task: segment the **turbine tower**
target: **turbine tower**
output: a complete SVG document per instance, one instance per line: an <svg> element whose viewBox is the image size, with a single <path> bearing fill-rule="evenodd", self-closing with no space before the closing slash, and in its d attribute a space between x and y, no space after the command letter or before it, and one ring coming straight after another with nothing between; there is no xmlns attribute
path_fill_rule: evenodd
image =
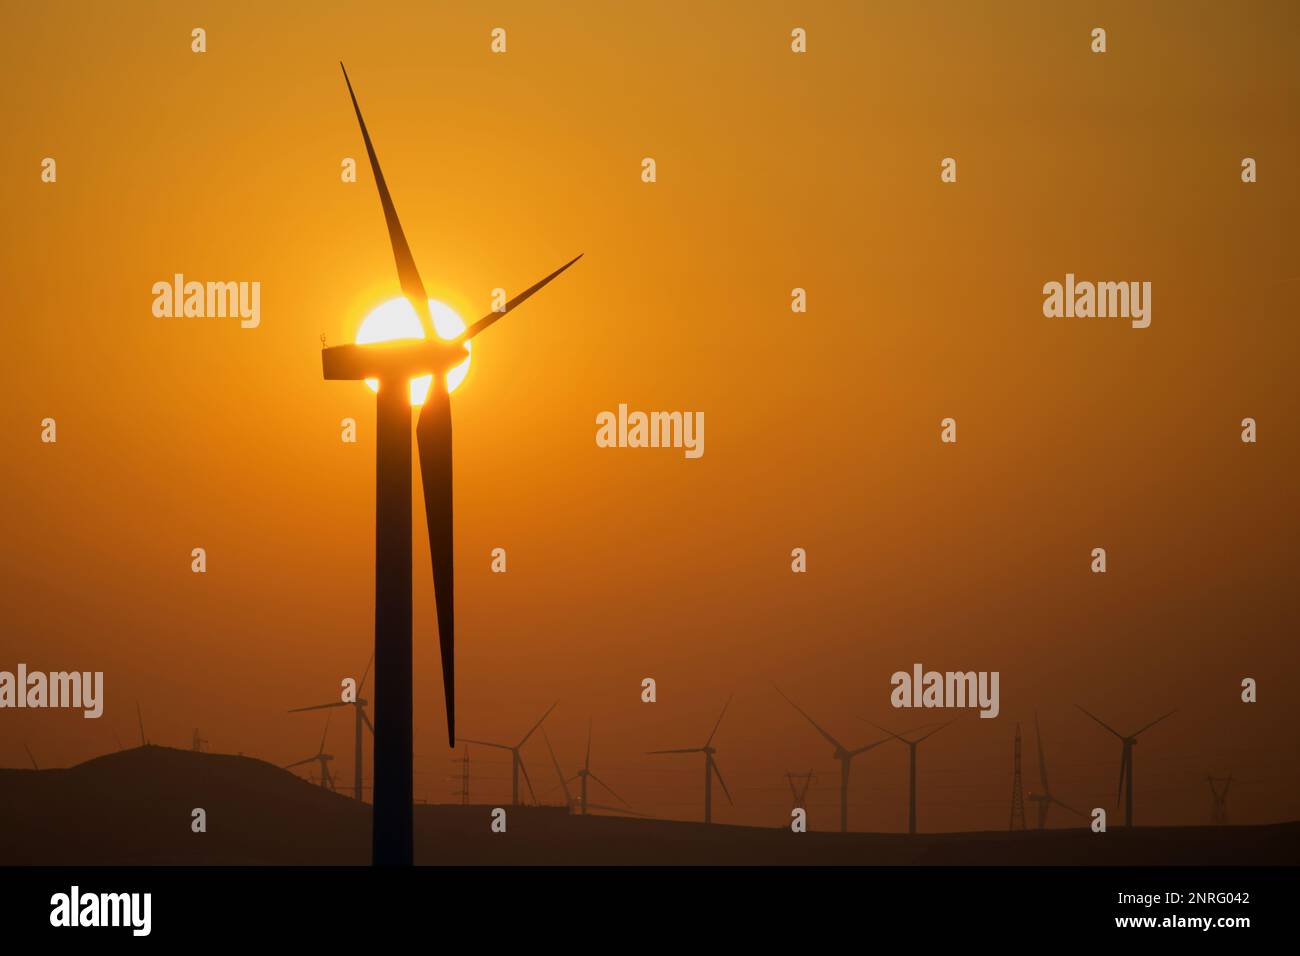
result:
<svg viewBox="0 0 1300 956"><path fill-rule="evenodd" d="M1119 785L1117 792L1117 807L1123 798L1125 809L1125 826L1133 826L1133 748L1136 744L1139 735L1165 719L1176 711L1171 711L1144 726L1132 734L1126 736L1120 733L1080 706L1076 705L1081 711L1122 741L1121 763Z"/></svg>
<svg viewBox="0 0 1300 956"><path fill-rule="evenodd" d="M1079 816L1087 816L1061 801L1052 794L1049 785L1043 745L1037 713L1035 711L1035 726L1037 750L1040 773L1040 780L1041 792L1030 792L1028 799L1033 802L1037 803L1037 820L1039 831L1044 829L1051 804L1055 804Z"/></svg>
<svg viewBox="0 0 1300 956"><path fill-rule="evenodd" d="M374 659L373 653L362 678L356 689L356 700L351 702L340 701L292 709L288 713L302 712L348 706L354 708L354 797L360 803L363 799L362 791L363 763L363 724L374 735L374 728L365 710L368 701L360 696L368 677Z"/></svg>
<svg viewBox="0 0 1300 956"><path fill-rule="evenodd" d="M519 778L522 770L524 779L534 803L536 803L536 797L521 756L521 748L532 735L542 724L546 718L558 703L558 700L550 707L516 745L511 745L467 738L460 738L465 743L472 743L509 751L512 756L512 805L516 806L520 805L519 794Z"/></svg>
<svg viewBox="0 0 1300 956"><path fill-rule="evenodd" d="M704 822L709 825L712 821L712 779L715 774L730 804L734 806L734 802L731 797L715 760L716 749L712 747L712 742L730 702L729 698L703 747L653 751L648 754L678 754L703 753L705 757L704 770Z"/></svg>
<svg viewBox="0 0 1300 956"><path fill-rule="evenodd" d="M599 809L613 810L617 812L631 812L630 804L590 770L591 742L591 723L589 719L589 731L584 765L571 780L576 779L580 781L580 799L579 803L580 811L583 815L587 815L589 806ZM589 804L588 799L589 781L594 781L627 807L626 810L607 807L595 804Z"/></svg>
<svg viewBox="0 0 1300 956"><path fill-rule="evenodd" d="M334 756L325 752L324 748L329 724L328 714L325 727L317 753L302 760L286 765L281 769L291 769L315 761L319 763L320 777L320 787L331 790L335 789L333 779L329 769L329 762L333 760Z"/></svg>
<svg viewBox="0 0 1300 956"><path fill-rule="evenodd" d="M367 345L343 345L321 350L325 380L377 380L375 627L376 698L372 861L377 865L411 865L413 861L412 536L411 421L408 382L413 378L431 374L439 378L464 361L470 340L530 297L579 259L580 255L484 317L449 342L437 338L427 297L345 68L343 72L377 186L402 291L420 321L423 339ZM449 746L455 746L454 675L454 609L452 421L449 395L443 380L431 383L418 417L416 430L430 547Z"/></svg>
<svg viewBox="0 0 1300 956"><path fill-rule="evenodd" d="M147 746L148 742L145 733L140 706L137 700L137 713L139 728L141 743L141 747Z"/></svg>
<svg viewBox="0 0 1300 956"><path fill-rule="evenodd" d="M777 687L777 692L797 711L832 745L834 758L840 762L841 768L840 795L840 832L844 833L848 831L848 786L851 761L861 754L871 750L890 739L886 737L853 750L848 749L819 725L804 711Z"/></svg>
<svg viewBox="0 0 1300 956"><path fill-rule="evenodd" d="M1226 801L1233 778L1230 773L1227 777L1215 777L1211 775L1207 775L1206 779L1211 790L1213 799L1212 818L1212 825L1225 826L1229 824ZM1223 786L1221 792L1218 787L1221 782Z"/></svg>
<svg viewBox="0 0 1300 956"><path fill-rule="evenodd" d="M920 743L955 722L959 718L954 718L914 740L910 740L887 729L878 725L871 724L908 746L909 755L909 799L908 832L913 835L917 833L916 769L917 765L917 748Z"/></svg>

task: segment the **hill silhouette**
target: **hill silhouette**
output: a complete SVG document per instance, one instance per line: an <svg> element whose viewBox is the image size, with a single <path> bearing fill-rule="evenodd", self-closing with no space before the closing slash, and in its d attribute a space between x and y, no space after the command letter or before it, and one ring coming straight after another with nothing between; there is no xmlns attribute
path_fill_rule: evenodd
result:
<svg viewBox="0 0 1300 956"><path fill-rule="evenodd" d="M0 769L0 865L152 865L175 864L364 865L370 862L370 808L256 758L147 746L102 756L63 770ZM507 833L490 832L491 806L416 805L416 864L674 864L1221 865L1293 865L1300 861L1300 823L1234 827L1154 827L1095 834L1083 828L1011 833L995 831L919 835L815 832L793 834L785 827L762 828L599 816L574 816L557 807L507 807ZM207 833L191 832L191 811L198 806L207 811Z"/></svg>

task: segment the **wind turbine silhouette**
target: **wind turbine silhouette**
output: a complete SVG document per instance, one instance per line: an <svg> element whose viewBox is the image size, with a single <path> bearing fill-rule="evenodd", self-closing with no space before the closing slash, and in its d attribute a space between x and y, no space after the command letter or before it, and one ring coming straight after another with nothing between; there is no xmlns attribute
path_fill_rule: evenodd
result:
<svg viewBox="0 0 1300 956"><path fill-rule="evenodd" d="M439 379L465 359L468 342L576 262L580 255L483 317L450 342L438 339L433 325L427 297L345 68L340 62L376 182L403 293L419 317L425 339L367 345L342 345L321 350L325 380L377 379L375 639L376 698L372 861L377 865L410 865L413 861L412 597L410 408L407 381L431 373ZM452 421L449 394L441 381L429 387L416 429L432 565L449 746L455 746L454 673L454 607Z"/></svg>
<svg viewBox="0 0 1300 956"><path fill-rule="evenodd" d="M291 769L317 760L320 765L321 780L320 784L322 788L334 789L334 782L329 770L329 762L334 759L333 755L327 754L324 750L329 723L328 714L325 727L317 753L302 760L286 765L281 769Z"/></svg>
<svg viewBox="0 0 1300 956"><path fill-rule="evenodd" d="M1226 777L1215 777L1211 775L1207 775L1206 779L1212 792L1213 801L1212 818L1212 825L1228 826L1228 817L1226 801L1234 777L1230 774ZM1222 792L1218 787L1219 782L1223 784Z"/></svg>
<svg viewBox="0 0 1300 956"><path fill-rule="evenodd" d="M805 773L797 774L790 771L786 771L786 777L792 793L793 807L798 808L806 808L806 796L811 784L816 778L815 772L811 769ZM797 785L796 778L800 781Z"/></svg>
<svg viewBox="0 0 1300 956"><path fill-rule="evenodd" d="M465 743L472 743L504 750L510 751L512 756L512 805L519 806L519 777L522 770L524 779L534 803L536 803L536 797L521 756L521 748L532 735L542 724L551 711L558 705L558 700L550 707L516 745L510 745L467 738L460 738Z"/></svg>
<svg viewBox="0 0 1300 956"><path fill-rule="evenodd" d="M1048 778L1041 732L1037 713L1035 711L1035 723L1036 739L1040 773L1041 793L1030 792L1028 799L1038 804L1038 829L1044 830L1050 806L1054 803L1071 812L1081 817L1086 815L1061 801L1051 793Z"/></svg>
<svg viewBox="0 0 1300 956"><path fill-rule="evenodd" d="M919 743L932 736L953 723L960 718L953 718L918 738L910 740L874 723L870 724L887 733L907 746L909 753L909 802L908 831L910 835L915 835L917 831L916 771L917 761L917 748Z"/></svg>
<svg viewBox="0 0 1300 956"><path fill-rule="evenodd" d="M1126 736L1120 733L1080 706L1076 704L1079 709L1092 719L1121 740L1122 744L1122 752L1119 785L1117 792L1117 808L1122 797L1125 805L1125 826L1132 826L1133 815L1132 811L1133 797L1133 748L1136 744L1139 735L1165 719L1176 711L1171 711L1156 719L1130 735Z"/></svg>
<svg viewBox="0 0 1300 956"><path fill-rule="evenodd" d="M840 806L840 832L847 832L848 812L848 783L852 759L888 741L887 737L853 750L848 749L813 720L810 716L774 685L777 692L817 730L834 748L833 756L841 763Z"/></svg>
<svg viewBox="0 0 1300 956"><path fill-rule="evenodd" d="M580 812L584 815L588 813L589 806L599 809L611 810L615 812L631 812L630 804L590 770L592 725L589 719L589 729L585 759L583 768L576 773L573 779L580 779ZM596 804L589 804L588 799L589 780L598 784L628 808L627 811Z"/></svg>
<svg viewBox="0 0 1300 956"><path fill-rule="evenodd" d="M666 750L646 752L650 754L676 754L703 753L705 757L704 778L704 822L709 825L712 821L712 778L715 773L730 805L734 804L714 757L716 750L711 744L730 702L729 698L703 747Z"/></svg>
<svg viewBox="0 0 1300 956"><path fill-rule="evenodd" d="M292 709L288 713L309 711L348 706L353 707L355 720L354 741L354 795L357 802L362 802L363 736L362 732L363 724L374 736L374 729L365 710L368 701L359 696L367 680L374 658L373 653L360 682L356 689L357 699L353 702L338 701L325 704Z"/></svg>

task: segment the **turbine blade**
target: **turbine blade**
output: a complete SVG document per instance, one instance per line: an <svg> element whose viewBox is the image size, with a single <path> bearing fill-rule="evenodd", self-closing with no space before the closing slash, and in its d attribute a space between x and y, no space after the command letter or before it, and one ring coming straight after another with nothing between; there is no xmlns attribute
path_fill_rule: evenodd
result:
<svg viewBox="0 0 1300 956"><path fill-rule="evenodd" d="M589 717L589 730L587 744L586 755L584 765L584 769L589 771L590 763L591 744L592 732L592 723Z"/></svg>
<svg viewBox="0 0 1300 956"><path fill-rule="evenodd" d="M284 766L280 769L291 769L317 760L318 758L314 755L304 759Z"/></svg>
<svg viewBox="0 0 1300 956"><path fill-rule="evenodd" d="M538 721L519 742L515 747L521 747L542 724L551 711L559 704L557 700L542 716Z"/></svg>
<svg viewBox="0 0 1300 956"><path fill-rule="evenodd" d="M877 729L886 733L904 743L909 743L909 741L904 737L886 728L871 721L868 721L864 718L860 718L864 722L869 724Z"/></svg>
<svg viewBox="0 0 1300 956"><path fill-rule="evenodd" d="M492 747L497 749L510 750L515 749L508 745L467 738L460 738L459 742L469 744L469 743Z"/></svg>
<svg viewBox="0 0 1300 956"><path fill-rule="evenodd" d="M522 772L534 805L538 803L534 790L525 765L521 755L520 754L518 761L521 772Z"/></svg>
<svg viewBox="0 0 1300 956"><path fill-rule="evenodd" d="M1135 737L1159 723L1177 711L1171 711L1151 722L1132 734L1132 737Z"/></svg>
<svg viewBox="0 0 1300 956"><path fill-rule="evenodd" d="M1094 715L1076 703L1076 707L1096 722L1113 734L1123 740L1124 736Z"/></svg>
<svg viewBox="0 0 1300 956"><path fill-rule="evenodd" d="M801 708L796 704L775 685L774 686L778 693L797 711L829 742L838 750L843 751L847 749L837 740L818 724Z"/></svg>
<svg viewBox="0 0 1300 956"><path fill-rule="evenodd" d="M369 659L362 679L357 688L357 695L359 697L366 682L374 661L374 653L373 649Z"/></svg>
<svg viewBox="0 0 1300 956"><path fill-rule="evenodd" d="M684 749L663 750L659 750L647 752L647 754L683 754L703 752L703 748L682 748Z"/></svg>
<svg viewBox="0 0 1300 956"><path fill-rule="evenodd" d="M710 745L720 725L732 698L729 696L716 723L705 744L706 747Z"/></svg>
<svg viewBox="0 0 1300 956"><path fill-rule="evenodd" d="M468 341L483 331L509 312L517 307L584 256L580 254L573 259L563 265L547 276L507 302L501 311L494 311L475 322L472 326L455 341L460 342Z"/></svg>
<svg viewBox="0 0 1300 956"><path fill-rule="evenodd" d="M1131 759L1131 747L1126 743L1123 749L1120 772L1119 784L1117 790L1117 796L1116 807L1120 807L1126 775L1129 771L1129 766Z"/></svg>
<svg viewBox="0 0 1300 956"><path fill-rule="evenodd" d="M1054 803L1071 812L1079 816L1083 817L1087 815L1049 794L1048 797L1049 802Z"/></svg>
<svg viewBox="0 0 1300 956"><path fill-rule="evenodd" d="M410 301L429 337L433 337L435 332L428 309L428 298L417 270L382 171L369 133L363 118L345 67L340 63L363 137L378 190L395 259L402 293Z"/></svg>
<svg viewBox="0 0 1300 956"><path fill-rule="evenodd" d="M594 774L589 774L590 778L597 783L613 796L621 802L630 806L627 801L616 792L606 783Z"/></svg>
<svg viewBox="0 0 1300 956"><path fill-rule="evenodd" d="M417 424L417 442L435 591L435 599L449 746L455 747L454 591L452 427L450 400L443 382L436 381L431 384Z"/></svg>
<svg viewBox="0 0 1300 956"><path fill-rule="evenodd" d="M322 736L318 753L323 753L329 726L330 718L332 717L332 713L327 715L327 719Z"/></svg>
<svg viewBox="0 0 1300 956"><path fill-rule="evenodd" d="M914 742L919 744L922 741L936 734L942 730L956 722L961 716L952 719L944 723L920 737Z"/></svg>
<svg viewBox="0 0 1300 956"><path fill-rule="evenodd" d="M322 709L351 706L340 701L331 703L291 709L287 712L291 713L310 711Z"/></svg>
<svg viewBox="0 0 1300 956"><path fill-rule="evenodd" d="M1038 758L1040 766L1040 783L1045 794L1050 794L1045 758L1037 712L1035 712L1035 728Z"/></svg>
<svg viewBox="0 0 1300 956"><path fill-rule="evenodd" d="M719 766L716 759L709 762L730 804L734 807L734 803L720 771Z"/></svg>
<svg viewBox="0 0 1300 956"><path fill-rule="evenodd" d="M563 788L566 800L566 806L572 803L572 799L567 786L567 781L563 774L547 734L543 730L542 732L555 769Z"/></svg>
<svg viewBox="0 0 1300 956"><path fill-rule="evenodd" d="M24 748L32 764L33 770L40 770L39 766L32 752L25 742L24 744Z"/></svg>
<svg viewBox="0 0 1300 956"><path fill-rule="evenodd" d="M871 750L880 745L889 741L892 737L886 737L848 752L848 756L851 758L863 753Z"/></svg>

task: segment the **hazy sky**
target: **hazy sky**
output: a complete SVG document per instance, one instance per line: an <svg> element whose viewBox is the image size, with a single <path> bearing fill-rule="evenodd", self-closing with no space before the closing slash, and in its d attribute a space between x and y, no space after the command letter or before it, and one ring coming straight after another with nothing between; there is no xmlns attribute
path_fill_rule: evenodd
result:
<svg viewBox="0 0 1300 956"><path fill-rule="evenodd" d="M372 640L374 398L362 384L322 381L319 341L349 342L367 311L399 291L383 219L337 61L345 59L428 292L471 320L581 251L582 262L476 341L472 371L454 396L459 730L510 742L558 698L548 729L568 773L575 771L593 717L593 769L642 811L687 819L701 812L700 760L643 753L702 744L728 695L736 696L714 744L737 806L714 805L720 821L778 825L789 818L785 771L817 769L811 826L837 825L831 748L771 689L774 680L850 747L881 736L864 718L902 731L949 715L891 710L889 674L910 667L1001 672L999 718L966 718L919 748L922 829L1005 827L1016 721L1025 722L1025 791L1038 785L1031 723L1040 714L1055 793L1077 807L1114 806L1120 744L1073 708L1077 702L1126 732L1176 707L1136 748L1137 817L1143 824L1208 822L1207 774L1234 773L1234 823L1298 817L1295 561L1297 540L1296 248L1300 9L1294 3L886 4L326 3L290 8L159 3L12 8L0 40L5 328L1 668L104 670L106 715L0 710L0 764L67 766L134 740L137 700L154 742L186 747L196 726L216 749L286 763L314 752L323 721L287 708L326 701L364 668ZM441 801L459 787L445 739L423 508L416 498L416 796ZM595 415L618 407L705 412L706 453L596 447ZM1152 323L1043 317L1043 284L1065 278L1152 282ZM151 286L173 277L261 283L261 322L153 317ZM906 750L890 743L854 763L853 828L904 829ZM508 762L476 748L472 796L483 803L508 797ZM535 787L560 799L540 736L524 750ZM340 713L329 732L339 776L350 781L350 728ZM1242 677L1259 680L1259 703L1239 702ZM492 548L507 549L509 573L489 573ZM958 443L940 444L939 421L957 419ZM357 183L340 182L342 158L360 160ZM808 549L808 573L790 573L793 547ZM658 681L658 703L640 703L641 678ZM939 182L941 158L957 159L958 182ZM790 52L791 28L807 29L808 53ZM339 421L358 420L358 443L340 442ZM1107 28L1108 52L1089 52L1093 27ZM1242 157L1258 160L1258 183L1241 183ZM44 417L57 419L58 444L40 443ZM190 572L192 548L207 549L208 573ZM207 29L207 53L191 53L191 28ZM807 289L808 313L791 313L792 288ZM1095 547L1107 549L1108 573L1089 573ZM1245 416L1258 420L1258 443L1239 440ZM41 183L42 158L57 159L57 183ZM488 49L496 26L507 29L507 53ZM642 158L656 159L657 183L641 182Z"/></svg>

